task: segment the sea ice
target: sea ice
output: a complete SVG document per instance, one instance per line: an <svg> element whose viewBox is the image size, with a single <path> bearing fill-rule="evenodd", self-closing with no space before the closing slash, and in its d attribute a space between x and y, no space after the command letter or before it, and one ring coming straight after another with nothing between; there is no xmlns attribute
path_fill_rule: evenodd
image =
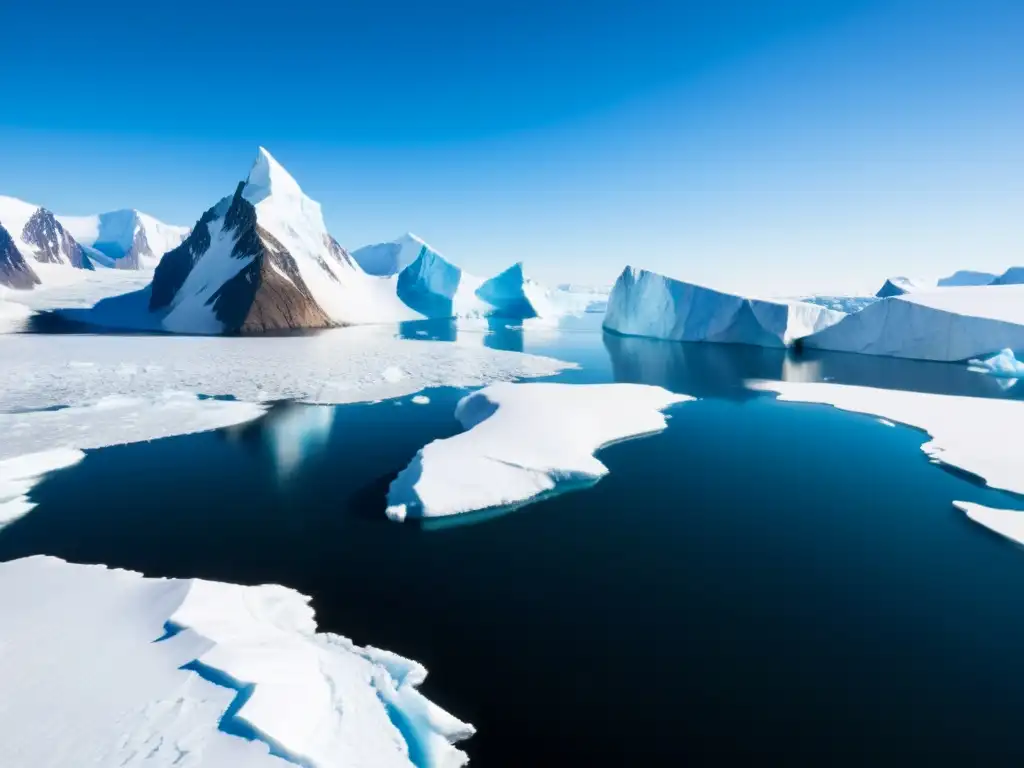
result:
<svg viewBox="0 0 1024 768"><path fill-rule="evenodd" d="M619 277L609 299L603 327L618 334L678 341L700 341L747 344L770 347L783 347L797 339L838 322L845 315L817 304L794 301L756 299L725 293L665 277L661 275L628 266Z"/></svg>
<svg viewBox="0 0 1024 768"><path fill-rule="evenodd" d="M953 501L954 506L962 511L971 519L995 532L1020 544L1024 544L1024 512L1017 510L1009 510L997 509L970 502L960 501Z"/></svg>
<svg viewBox="0 0 1024 768"><path fill-rule="evenodd" d="M0 412L88 404L110 395L152 398L171 391L211 396L228 396L251 402L287 399L316 404L339 404L408 396L430 387L473 387L500 381L548 376L576 365L551 358L466 345L397 339L382 328L354 327L324 331L315 335L283 337L232 337L31 335L13 334L0 336ZM392 367L404 375L398 380L388 372Z"/></svg>
<svg viewBox="0 0 1024 768"><path fill-rule="evenodd" d="M937 288L933 290L914 292L881 300L802 340L804 347L857 353L942 361L961 361L989 354L1005 348L1024 348L1024 285Z"/></svg>
<svg viewBox="0 0 1024 768"><path fill-rule="evenodd" d="M845 410L874 415L926 431L932 439L922 444L922 451L934 461L964 470L983 479L994 488L1024 494L1024 475L1021 471L1022 458L1018 441L1007 440L1006 436L1020 434L1024 429L1024 409L1017 400L966 397L823 383L766 381L749 382L753 389L778 393L780 400L827 404Z"/></svg>
<svg viewBox="0 0 1024 768"><path fill-rule="evenodd" d="M5 726L0 745L0 766L34 768L65 768L72 765L105 768L282 768L290 764L314 768L455 768L468 760L452 743L471 736L475 730L426 699L417 689L427 673L421 665L391 653L357 646L341 636L318 632L308 597L278 585L244 586L193 579L151 579L135 573L38 556L0 564L0 613L4 618L0 672L0 720Z"/></svg>
<svg viewBox="0 0 1024 768"><path fill-rule="evenodd" d="M0 458L0 529L26 514L34 508L35 504L29 500L28 494L33 486L47 473L73 465L85 457L81 451L69 448L51 450L9 458ZM0 432L4 428L0 422Z"/></svg>
<svg viewBox="0 0 1024 768"><path fill-rule="evenodd" d="M389 487L387 515L395 521L411 517L438 517L523 503L552 490L562 483L590 483L604 476L608 470L594 455L599 448L620 440L661 431L667 424L661 411L671 405L693 399L658 387L634 384L573 385L550 383L514 384L503 382L475 392L460 400L454 414L466 431L453 437L436 440L423 447Z"/></svg>

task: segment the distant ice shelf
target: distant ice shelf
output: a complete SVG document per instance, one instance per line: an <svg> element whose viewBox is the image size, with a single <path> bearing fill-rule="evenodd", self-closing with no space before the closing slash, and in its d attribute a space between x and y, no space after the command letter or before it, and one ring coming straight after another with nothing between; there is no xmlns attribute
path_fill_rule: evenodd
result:
<svg viewBox="0 0 1024 768"><path fill-rule="evenodd" d="M572 385L551 383L505 384L493 385L468 395L458 403L455 414L466 432L425 445L391 484L388 494L387 516L398 521L411 517L432 518L518 505L562 487L592 483L607 474L607 468L593 455L598 449L614 442L663 430L667 425L662 410L693 398L657 387L635 384Z"/></svg>
<svg viewBox="0 0 1024 768"><path fill-rule="evenodd" d="M424 666L393 653L356 645L340 635L318 632L308 597L278 585L245 586L194 579L153 579L131 572L37 556L0 564L0 614L4 617L0 674L2 682L0 764L8 768L60 768L92 766L99 768L274 768L457 768L468 760L453 744L474 734L474 729L428 700L417 689L427 676Z"/></svg>

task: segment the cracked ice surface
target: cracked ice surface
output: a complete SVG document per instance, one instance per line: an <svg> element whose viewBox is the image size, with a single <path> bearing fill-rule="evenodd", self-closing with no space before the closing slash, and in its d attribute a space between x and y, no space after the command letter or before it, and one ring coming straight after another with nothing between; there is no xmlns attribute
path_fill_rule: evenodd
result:
<svg viewBox="0 0 1024 768"><path fill-rule="evenodd" d="M0 335L0 412L63 405L90 404L112 395L150 398L172 391L214 396L222 395L253 402L288 399L317 404L340 404L406 396L434 386L471 387L495 382L552 375L574 365L549 358L459 344L396 339L376 328L343 328L308 336L219 338L167 336Z"/></svg>
<svg viewBox="0 0 1024 768"><path fill-rule="evenodd" d="M0 744L0 765L39 768L238 768L284 768L292 764L318 768L452 768L466 764L466 755L451 744L472 735L475 730L426 699L417 689L427 674L423 666L395 654L357 646L342 636L317 632L313 612L303 595L278 585L244 586L194 579L150 579L129 571L70 564L56 558L39 556L0 564L0 615L5 616L0 655L0 721L6 726ZM217 676L235 683L223 686L211 680Z"/></svg>

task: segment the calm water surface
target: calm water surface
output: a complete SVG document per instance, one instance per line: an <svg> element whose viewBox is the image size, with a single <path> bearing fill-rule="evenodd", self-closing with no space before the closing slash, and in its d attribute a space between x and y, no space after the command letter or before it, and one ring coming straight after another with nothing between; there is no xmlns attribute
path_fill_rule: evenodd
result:
<svg viewBox="0 0 1024 768"><path fill-rule="evenodd" d="M583 366L557 378L572 382L628 381L658 384L703 398L673 408L668 431L601 452L612 474L601 482L482 522L435 529L390 523L382 515L387 484L425 442L458 432L452 409L464 390L429 390L429 406L402 400L334 408L282 405L251 426L90 452L81 464L49 476L32 494L39 508L0 533L0 560L41 553L135 569L154 576L201 577L245 583L279 582L312 596L321 628L416 658L430 668L426 694L479 729L465 746L476 766L593 765L638 766L717 765L738 757L776 764L905 764L912 759L1004 765L1024 760L1019 721L1024 709L1024 551L974 524L950 506L953 498L1024 509L1023 501L929 464L919 449L923 433L821 406L780 403L742 388L743 378L821 380L983 396L1016 396L993 380L954 366L838 355L798 357L755 348L673 344L601 335L595 328L526 333L498 325L471 336L444 322L403 325L401 334L418 339L460 340L563 357Z"/></svg>

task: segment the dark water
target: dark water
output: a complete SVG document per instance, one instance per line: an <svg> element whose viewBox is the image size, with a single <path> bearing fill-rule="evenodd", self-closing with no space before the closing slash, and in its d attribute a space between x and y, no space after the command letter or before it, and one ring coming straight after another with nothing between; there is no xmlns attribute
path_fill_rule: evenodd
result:
<svg viewBox="0 0 1024 768"><path fill-rule="evenodd" d="M662 343L605 336L590 330L537 333L495 326L482 343L557 354L584 366L559 377L567 381L633 381L659 384L706 398L672 408L669 429L660 435L613 446L600 454L612 474L590 489L561 495L481 523L433 530L391 523L382 516L387 483L425 442L458 431L452 413L461 390L431 390L426 407L402 401L329 408L289 405L246 427L91 452L81 464L49 476L32 494L39 508L0 533L0 560L37 553L140 570L151 576L194 576L245 583L279 582L313 596L321 628L422 660L431 672L424 691L479 730L464 746L477 766L594 765L633 766L719 765L736 758L782 765L886 765L926 759L944 764L1017 764L1024 756L1019 722L1024 709L1024 551L973 523L950 506L953 498L1024 509L1024 503L929 464L919 449L923 434L821 406L780 403L742 388L743 378L809 378L988 396L1005 395L991 379L948 366L843 356L794 358L768 349ZM412 325L401 330L411 338L451 338L463 332L445 324Z"/></svg>

